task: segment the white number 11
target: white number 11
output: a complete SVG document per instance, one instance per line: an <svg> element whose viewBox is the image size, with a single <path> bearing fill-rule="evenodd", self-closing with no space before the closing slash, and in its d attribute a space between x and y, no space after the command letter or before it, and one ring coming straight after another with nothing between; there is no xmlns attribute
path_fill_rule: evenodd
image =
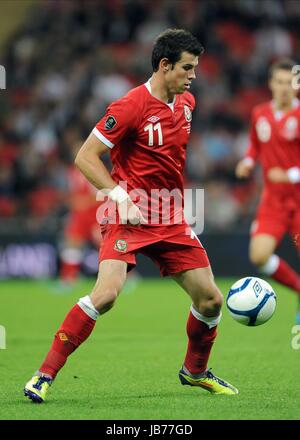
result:
<svg viewBox="0 0 300 440"><path fill-rule="evenodd" d="M150 123L146 127L145 125L144 131L148 131L149 136L148 140L148 144L149 146L153 146L154 136L154 131L157 130L158 134L158 144L159 146L163 145L163 138L161 125L162 124L158 123L154 125Z"/></svg>

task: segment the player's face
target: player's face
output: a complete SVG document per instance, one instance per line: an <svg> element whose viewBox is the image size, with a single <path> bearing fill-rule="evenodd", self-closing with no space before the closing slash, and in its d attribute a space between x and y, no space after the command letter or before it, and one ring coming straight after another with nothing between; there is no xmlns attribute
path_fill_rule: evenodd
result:
<svg viewBox="0 0 300 440"><path fill-rule="evenodd" d="M290 105L292 100L296 96L296 92L292 86L292 80L293 76L291 72L286 70L278 69L274 71L269 83L270 88L273 96L274 101L279 105Z"/></svg>
<svg viewBox="0 0 300 440"><path fill-rule="evenodd" d="M190 85L193 79L196 77L195 72L195 68L198 64L198 56L189 53L184 51L182 52L180 60L169 70L165 78L166 78L167 85L170 93L175 94L179 94L183 93L190 88Z"/></svg>

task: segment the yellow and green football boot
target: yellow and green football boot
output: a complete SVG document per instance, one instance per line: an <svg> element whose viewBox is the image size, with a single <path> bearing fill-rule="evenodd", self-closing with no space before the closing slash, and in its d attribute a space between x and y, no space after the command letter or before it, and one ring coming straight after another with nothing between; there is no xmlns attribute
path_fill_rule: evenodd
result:
<svg viewBox="0 0 300 440"><path fill-rule="evenodd" d="M203 373L201 377L195 378L185 372L183 368L179 372L179 378L182 385L198 386L205 389L211 393L214 394L235 395L239 393L237 389L229 383L218 377L213 374L210 369Z"/></svg>
<svg viewBox="0 0 300 440"><path fill-rule="evenodd" d="M43 376L39 376L35 375L37 376L33 376L31 380L26 383L24 390L24 395L26 396L34 402L37 403L42 403L45 401L47 392L52 383L52 379L49 377Z"/></svg>

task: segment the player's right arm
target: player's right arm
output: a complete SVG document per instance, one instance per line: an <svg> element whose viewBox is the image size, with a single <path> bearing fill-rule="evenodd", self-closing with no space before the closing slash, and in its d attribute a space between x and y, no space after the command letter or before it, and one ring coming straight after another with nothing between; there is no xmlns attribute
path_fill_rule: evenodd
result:
<svg viewBox="0 0 300 440"><path fill-rule="evenodd" d="M139 224L143 219L140 210L131 200L127 192L120 187L112 178L107 168L100 157L110 149L102 141L97 138L95 134L91 133L80 149L75 159L75 164L86 178L98 189L100 190L110 198L117 203L119 214L121 219L121 223Z"/></svg>
<svg viewBox="0 0 300 440"><path fill-rule="evenodd" d="M239 161L236 167L236 176L239 178L247 178L251 175L256 163L257 159L259 155L259 150L260 144L257 135L255 125L255 116L253 110L251 118L249 137L249 144L245 154L244 158Z"/></svg>
<svg viewBox="0 0 300 440"><path fill-rule="evenodd" d="M106 189L111 190L117 186L117 183L112 179L108 170L101 159L101 156L110 149L92 133L91 133L82 146L77 154L75 160L75 164L82 173L89 181L93 185L99 190Z"/></svg>
<svg viewBox="0 0 300 440"><path fill-rule="evenodd" d="M247 178L251 175L253 170L255 166L255 162L249 157L244 157L243 159L239 161L236 167L236 176L239 178Z"/></svg>

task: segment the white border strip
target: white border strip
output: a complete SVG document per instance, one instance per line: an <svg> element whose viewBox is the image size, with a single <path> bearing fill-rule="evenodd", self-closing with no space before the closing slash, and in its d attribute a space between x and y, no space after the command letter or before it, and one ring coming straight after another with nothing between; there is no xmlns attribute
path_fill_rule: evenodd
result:
<svg viewBox="0 0 300 440"><path fill-rule="evenodd" d="M92 130L92 132L100 141L104 143L107 147L112 148L114 147L114 144L107 139L96 127Z"/></svg>
<svg viewBox="0 0 300 440"><path fill-rule="evenodd" d="M266 275L270 276L274 274L277 270L279 266L280 262L280 258L275 254L273 254L268 260L260 269L261 272Z"/></svg>
<svg viewBox="0 0 300 440"><path fill-rule="evenodd" d="M201 314L196 310L195 309L192 304L190 308L190 310L193 316L197 319L205 323L209 328L210 329L214 327L219 324L219 323L221 319L222 315L221 311L220 314L218 316L212 317L207 317Z"/></svg>
<svg viewBox="0 0 300 440"><path fill-rule="evenodd" d="M80 298L78 302L77 303L80 308L91 318L94 320L96 320L100 313L98 311L94 306L91 300L89 295L85 295L87 296Z"/></svg>

